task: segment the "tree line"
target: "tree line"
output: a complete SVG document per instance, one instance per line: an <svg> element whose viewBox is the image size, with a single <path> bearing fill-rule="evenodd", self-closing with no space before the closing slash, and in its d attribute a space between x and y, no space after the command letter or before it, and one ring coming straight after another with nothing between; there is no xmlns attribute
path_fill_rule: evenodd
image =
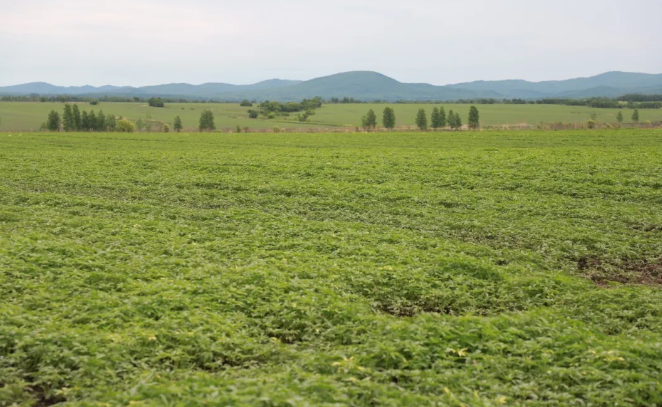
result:
<svg viewBox="0 0 662 407"><path fill-rule="evenodd" d="M93 109L89 112L80 109L77 104L71 105L65 102L62 115L53 109L49 114L46 121L42 123L41 128L51 131L80 132L134 132L137 126L140 131L144 126L142 119L138 119L135 123L121 116L119 118L112 114L105 115L102 109L97 114ZM177 116L174 121L174 130L178 132L183 129L181 118ZM168 124L164 124L164 131L168 132L170 128Z"/></svg>
<svg viewBox="0 0 662 407"><path fill-rule="evenodd" d="M455 129L461 128L463 124L459 113L450 110L446 113L445 108L434 107L430 117L430 122L428 122L428 117L426 111L422 108L418 110L415 120L417 128L421 131L427 131L430 127L435 130L448 127ZM396 118L394 109L390 107L386 107L383 112L382 117L382 126L389 130L393 130L396 125ZM372 108L361 118L362 127L367 131L376 129L377 125L377 116ZM478 129L480 126L480 115L478 110L475 106L471 106L469 111L468 120L468 126L473 129Z"/></svg>

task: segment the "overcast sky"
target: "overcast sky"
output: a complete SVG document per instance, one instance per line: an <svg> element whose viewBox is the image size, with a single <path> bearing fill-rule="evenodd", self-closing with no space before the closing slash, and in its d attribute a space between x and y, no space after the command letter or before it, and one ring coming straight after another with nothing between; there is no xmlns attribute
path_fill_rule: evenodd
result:
<svg viewBox="0 0 662 407"><path fill-rule="evenodd" d="M304 80L335 73L354 70L374 70L404 82L425 82L439 85L477 80L511 79L544 80L588 76L612 70L655 73L662 73L662 0L336 0L323 2L315 0L111 0L0 0L0 86L39 81L62 85L148 85L177 82L195 83L218 82L245 84L272 78Z"/></svg>

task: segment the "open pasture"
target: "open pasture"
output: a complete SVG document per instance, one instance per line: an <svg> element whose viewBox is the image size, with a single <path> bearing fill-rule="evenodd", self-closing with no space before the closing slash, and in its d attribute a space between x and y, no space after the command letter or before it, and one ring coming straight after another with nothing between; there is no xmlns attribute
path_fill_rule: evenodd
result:
<svg viewBox="0 0 662 407"><path fill-rule="evenodd" d="M662 129L617 131L343 134L150 134L0 133L0 406L45 406L63 403L74 406L430 406L662 406ZM103 103L104 112L124 113Z"/></svg>
<svg viewBox="0 0 662 407"><path fill-rule="evenodd" d="M235 129L237 125L254 129L272 129L275 125L284 128L292 128L347 127L360 126L362 117L372 108L376 113L380 124L384 108L389 105L395 110L398 126L408 126L414 128L416 113L421 107L427 110L428 118L435 106L458 112L466 125L470 104L327 104L318 109L307 124L296 121L296 113L288 117L279 117L272 119L248 119L248 110L253 108L242 107L237 103L208 104L204 103L169 103L163 108L149 107L146 102L140 103L102 103L93 107L87 103L78 103L81 110L103 110L105 114L113 114L134 120L151 118L158 121L172 124L176 116L180 116L186 129L192 130L197 128L202 111L208 109L214 112L217 129ZM519 105L495 104L493 105L477 105L481 116L481 125L486 126L549 123L584 123L591 119L591 114L596 114L599 123L617 123L616 117L619 109L596 109L585 107L554 105ZM49 112L53 109L62 114L63 104L58 102L0 102L0 131L36 131L46 119ZM640 112L640 121L662 122L662 109L647 110L643 108ZM631 122L632 110L624 108L622 110L626 123Z"/></svg>

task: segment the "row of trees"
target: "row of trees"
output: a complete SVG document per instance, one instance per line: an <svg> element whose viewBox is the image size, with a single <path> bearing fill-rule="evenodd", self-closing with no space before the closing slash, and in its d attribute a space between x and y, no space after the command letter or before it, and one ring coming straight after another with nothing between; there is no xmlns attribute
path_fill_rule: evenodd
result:
<svg viewBox="0 0 662 407"><path fill-rule="evenodd" d="M117 121L114 115L105 115L101 109L97 115L92 109L89 113L83 110L82 113L77 104L71 105L67 103L64 107L63 115L60 117L59 113L53 110L49 114L47 120L42 127L52 131L58 131L61 129L67 132L78 131L114 131L117 125Z"/></svg>
<svg viewBox="0 0 662 407"><path fill-rule="evenodd" d="M462 120L459 114L449 110L448 115L443 107L439 108L435 107L432 112L429 125L434 129L444 128L448 126L452 129L456 129L462 127ZM383 127L392 130L396 125L396 118L394 110L387 106L383 111L382 122ZM371 108L366 115L362 117L362 125L365 130L374 130L377 126L377 116ZM470 128L475 129L480 128L480 117L478 109L474 106L470 107L468 122ZM425 109L419 109L415 121L418 128L422 131L428 130L428 117Z"/></svg>
<svg viewBox="0 0 662 407"><path fill-rule="evenodd" d="M639 113L638 109L635 109L633 113L631 118L633 122L638 123L640 119ZM624 117L622 111L619 111L616 117L617 121L620 123L622 123L624 119ZM595 120L595 118L592 119Z"/></svg>
<svg viewBox="0 0 662 407"><path fill-rule="evenodd" d="M52 131L58 131L62 130L68 132L80 131L83 132L96 131L101 132L106 131L111 132L115 131L126 132L134 132L137 126L139 131L145 128L149 129L140 118L135 123L120 116L118 120L115 115L110 114L105 115L101 109L97 114L92 109L89 113L85 110L81 111L77 104L71 105L66 103L64 107L62 116L54 110L49 113L46 122L42 123L42 128ZM178 132L182 130L183 126L181 118L177 116L174 121L173 129ZM163 128L166 132L170 130L170 126L166 123Z"/></svg>

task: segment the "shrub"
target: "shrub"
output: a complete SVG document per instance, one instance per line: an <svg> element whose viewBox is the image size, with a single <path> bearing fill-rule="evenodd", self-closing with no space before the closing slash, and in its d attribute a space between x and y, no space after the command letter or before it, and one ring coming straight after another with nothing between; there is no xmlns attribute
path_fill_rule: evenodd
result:
<svg viewBox="0 0 662 407"><path fill-rule="evenodd" d="M169 124L164 124L163 131L165 133L169 133L170 129L170 128Z"/></svg>
<svg viewBox="0 0 662 407"><path fill-rule="evenodd" d="M274 126L273 128L273 132L276 133L280 133L281 130L280 129L278 126Z"/></svg>
<svg viewBox="0 0 662 407"><path fill-rule="evenodd" d="M164 102L159 98L158 98L153 97L149 99L148 103L150 107L164 108Z"/></svg>
<svg viewBox="0 0 662 407"><path fill-rule="evenodd" d="M115 128L117 132L129 133L133 133L135 130L135 124L130 121L126 119L122 119L118 121L117 122Z"/></svg>
<svg viewBox="0 0 662 407"><path fill-rule="evenodd" d="M259 115L259 112L256 110L249 110L248 112L250 120L251 119L257 119Z"/></svg>
<svg viewBox="0 0 662 407"><path fill-rule="evenodd" d="M587 123L587 127L590 129L595 129L596 125L596 121L594 120L589 120Z"/></svg>
<svg viewBox="0 0 662 407"><path fill-rule="evenodd" d="M245 107L251 107L254 105L251 102L245 99L240 103L240 106Z"/></svg>
<svg viewBox="0 0 662 407"><path fill-rule="evenodd" d="M267 116L268 119L274 119L276 116L274 112L270 112Z"/></svg>

